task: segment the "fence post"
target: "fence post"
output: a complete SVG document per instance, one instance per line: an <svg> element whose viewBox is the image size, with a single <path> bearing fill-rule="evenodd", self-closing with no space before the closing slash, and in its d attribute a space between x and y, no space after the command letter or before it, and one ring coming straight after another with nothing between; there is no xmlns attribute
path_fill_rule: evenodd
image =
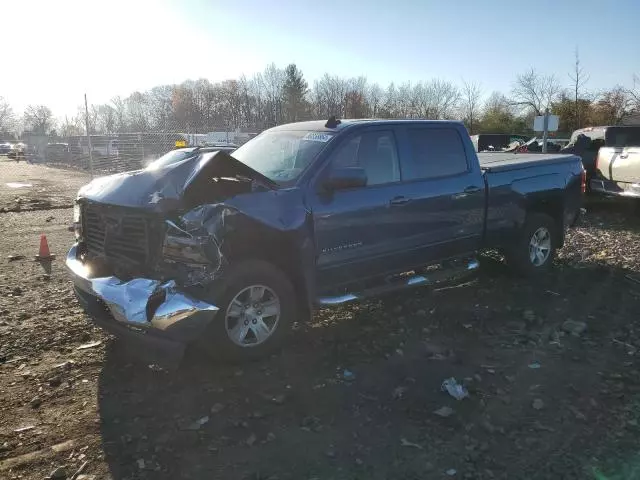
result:
<svg viewBox="0 0 640 480"><path fill-rule="evenodd" d="M89 163L91 178L93 178L94 174L93 165L92 148L89 125L89 115L88 111L87 96L85 92L84 96L85 104L85 116L86 134L88 142L89 156Z"/></svg>

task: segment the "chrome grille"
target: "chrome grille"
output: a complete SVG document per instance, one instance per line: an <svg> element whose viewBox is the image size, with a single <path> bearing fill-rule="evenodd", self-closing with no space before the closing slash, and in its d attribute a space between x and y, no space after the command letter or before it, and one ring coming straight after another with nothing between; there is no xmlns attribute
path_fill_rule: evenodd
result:
<svg viewBox="0 0 640 480"><path fill-rule="evenodd" d="M146 264L149 259L149 220L144 216L133 213L124 213L111 207L98 206L87 204L81 209L82 221L82 235L90 256L103 256L109 258L128 261L138 264Z"/></svg>

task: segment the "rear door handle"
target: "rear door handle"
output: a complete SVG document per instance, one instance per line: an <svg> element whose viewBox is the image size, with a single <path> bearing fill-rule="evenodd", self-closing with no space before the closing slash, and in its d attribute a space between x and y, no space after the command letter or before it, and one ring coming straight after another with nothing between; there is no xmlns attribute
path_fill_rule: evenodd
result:
<svg viewBox="0 0 640 480"><path fill-rule="evenodd" d="M411 201L411 199L403 196L397 196L390 200L390 206L401 206L405 205Z"/></svg>
<svg viewBox="0 0 640 480"><path fill-rule="evenodd" d="M479 187L473 186L469 186L464 189L463 192L457 193L452 195L451 198L454 200L465 198L470 195L476 193L480 192L482 189Z"/></svg>

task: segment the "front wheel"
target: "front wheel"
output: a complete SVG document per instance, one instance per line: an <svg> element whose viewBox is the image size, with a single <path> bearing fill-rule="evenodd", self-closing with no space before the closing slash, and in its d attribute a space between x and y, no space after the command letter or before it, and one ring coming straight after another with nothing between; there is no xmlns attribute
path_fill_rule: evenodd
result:
<svg viewBox="0 0 640 480"><path fill-rule="evenodd" d="M556 235L559 235L557 225L551 217L545 214L535 213L528 216L514 245L506 252L507 262L518 273L525 276L531 276L546 272L551 268L556 251L556 246L560 243Z"/></svg>
<svg viewBox="0 0 640 480"><path fill-rule="evenodd" d="M206 353L215 358L222 358L234 361L242 361L263 356L281 346L291 328L297 312L297 304L293 286L287 276L271 264L263 261L247 261L232 267L218 297L214 302L220 308L200 345Z"/></svg>

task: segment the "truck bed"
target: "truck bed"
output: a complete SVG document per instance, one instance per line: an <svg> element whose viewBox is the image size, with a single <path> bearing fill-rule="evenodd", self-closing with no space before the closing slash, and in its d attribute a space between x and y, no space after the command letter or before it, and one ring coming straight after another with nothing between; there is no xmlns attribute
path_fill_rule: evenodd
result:
<svg viewBox="0 0 640 480"><path fill-rule="evenodd" d="M485 152L483 153L478 153L478 157L481 168L488 171L494 171L513 170L525 168L536 165L545 164L563 163L569 159L573 160L576 156L569 154L560 154L556 153L550 154L526 153L513 153L491 152Z"/></svg>

